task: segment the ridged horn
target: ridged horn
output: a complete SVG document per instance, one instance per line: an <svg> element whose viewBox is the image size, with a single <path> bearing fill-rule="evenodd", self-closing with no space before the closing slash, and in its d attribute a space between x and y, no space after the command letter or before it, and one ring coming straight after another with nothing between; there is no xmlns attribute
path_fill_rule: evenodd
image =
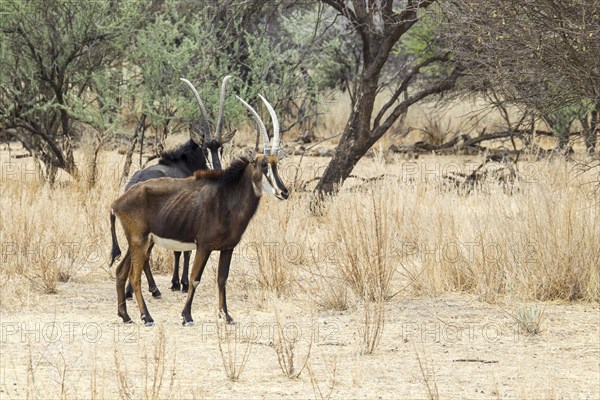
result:
<svg viewBox="0 0 600 400"><path fill-rule="evenodd" d="M202 101L198 92L192 83L188 80L184 78L179 79L189 86L193 93L199 106L200 111L201 115L201 123L205 140L208 139L210 140L210 128L206 109Z"/></svg>
<svg viewBox="0 0 600 400"><path fill-rule="evenodd" d="M232 77L228 75L223 78L221 87L220 96L219 114L215 134L215 140L220 143L224 143L221 133L222 129L223 121L225 100L226 90L226 83Z"/></svg>
<svg viewBox="0 0 600 400"><path fill-rule="evenodd" d="M273 135L271 148L271 152L273 155L277 155L280 143L280 129L278 119L276 113L274 109L271 105L263 96L259 94L259 98L260 97L264 103L271 117L273 126Z"/></svg>
<svg viewBox="0 0 600 400"><path fill-rule="evenodd" d="M264 154L266 156L270 155L270 147L269 138L267 133L266 128L258 113L246 102L238 96L236 94L236 98L241 101L250 112L257 123L262 137L263 138Z"/></svg>

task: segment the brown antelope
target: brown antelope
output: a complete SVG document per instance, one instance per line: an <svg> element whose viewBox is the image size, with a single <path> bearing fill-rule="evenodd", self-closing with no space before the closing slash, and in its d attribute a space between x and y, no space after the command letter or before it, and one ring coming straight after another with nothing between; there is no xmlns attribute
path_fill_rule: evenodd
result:
<svg viewBox="0 0 600 400"><path fill-rule="evenodd" d="M197 90L189 80L181 78L182 82L189 86L198 104L200 112L200 132L196 132L195 125L190 130L190 140L174 150L162 153L158 164L144 168L136 172L127 184L125 191L129 190L135 184L146 180L165 177L176 178L183 178L193 176L195 171L209 169L212 165L212 169L221 169L219 155L222 151L223 145L232 139L236 131L222 134L226 85L231 76L224 76L221 86L219 112L214 136L211 132L206 109ZM179 263L181 251L174 251L174 264L171 290L181 290L187 293L189 285L188 278L189 263L191 252L185 250L182 276L179 280ZM161 294L154 279L148 262L144 267L144 272L148 281L149 289L153 297L160 298ZM126 290L127 299L133 296L133 289L130 282Z"/></svg>
<svg viewBox="0 0 600 400"><path fill-rule="evenodd" d="M116 283L118 302L118 314L126 324L132 321L126 310L125 283L128 276L132 284L142 319L147 327L154 324L143 298L141 288L141 274L143 267L154 244L176 251L196 250L190 279L193 283L188 292L187 300L182 312L184 326L193 324L191 307L195 291L211 252L216 250L220 251L218 271L219 313L230 323L234 322L227 309L225 288L233 250L240 240L250 220L256 212L263 190L281 200L288 198L288 191L279 177L277 170L280 135L278 121L274 110L264 97L260 96L271 115L273 126L272 147L264 124L255 110L242 99L238 98L251 112L258 125L264 144L263 154L256 154L256 148L251 156L239 157L225 170L197 171L193 177L183 179L161 178L145 181L132 187L113 203L110 216L113 244L111 266L119 250L115 232L115 218L119 219L123 227L129 246L126 254L118 265L116 272Z"/></svg>

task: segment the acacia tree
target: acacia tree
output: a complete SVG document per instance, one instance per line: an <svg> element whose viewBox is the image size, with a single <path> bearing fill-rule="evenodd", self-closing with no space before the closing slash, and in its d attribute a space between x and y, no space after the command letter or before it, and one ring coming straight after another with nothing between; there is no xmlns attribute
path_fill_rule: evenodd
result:
<svg viewBox="0 0 600 400"><path fill-rule="evenodd" d="M282 118L282 131L289 127L290 113L286 113L283 106L288 100L296 97L301 91L297 66L303 64L298 51L293 45L282 40L283 34L277 30L281 23L277 7L280 1L255 0L241 3L235 0L203 2L181 2L174 0L154 1L152 20L132 40L129 57L137 72L137 97L134 101L137 113L147 117L146 123L156 131L160 150L160 143L169 133L188 128L189 124L199 119L198 108L187 86L181 83L180 78L185 77L196 86L206 106L210 121L216 120L220 81L226 74L234 77L229 82L229 93L236 93L243 98L255 99L258 93L267 96ZM246 115L246 108L233 96L227 96L225 102L225 120L228 125L232 125Z"/></svg>
<svg viewBox="0 0 600 400"><path fill-rule="evenodd" d="M339 185L348 177L356 164L364 155L392 126L410 106L430 96L442 93L453 88L462 71L458 65L448 69L440 68L441 74L437 78L425 81L418 79L425 69L436 64L443 64L451 62L449 53L435 53L422 60L415 59L404 67L388 101L377 112L373 107L380 90L382 73L392 53L400 41L422 18L426 9L435 4L436 0L411 0L399 2L391 0L370 1L360 0L347 1L341 0L321 0L326 4L333 8L347 20L349 29L358 37L361 43L361 64L351 112L333 157L328 165L315 190L320 194L334 193Z"/></svg>
<svg viewBox="0 0 600 400"><path fill-rule="evenodd" d="M115 60L119 60L123 52L118 46L118 38L127 36L133 28L139 4L134 2L127 6L111 1L75 2L64 0L30 1L7 0L2 3L3 11L0 17L0 127L14 130L14 135L44 168L46 180L54 182L57 169L62 169L75 178L79 178L79 172L73 156L73 140L76 135L74 124L81 116L83 99L91 100L89 90L94 82L94 73L101 69L111 67Z"/></svg>
<svg viewBox="0 0 600 400"><path fill-rule="evenodd" d="M464 87L471 91L496 91L503 101L533 111L553 129L559 138L559 146L565 146L571 122L579 117L586 133L586 146L591 154L596 144L598 114L600 108L600 3L596 0L492 0L483 2L474 0L453 0L444 3L444 10L450 23L443 27L448 47L459 61L469 68L463 79Z"/></svg>

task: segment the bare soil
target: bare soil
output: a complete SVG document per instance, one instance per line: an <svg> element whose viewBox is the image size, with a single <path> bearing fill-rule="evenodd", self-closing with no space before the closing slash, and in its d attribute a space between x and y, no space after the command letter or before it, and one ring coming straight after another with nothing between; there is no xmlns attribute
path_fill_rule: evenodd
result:
<svg viewBox="0 0 600 400"><path fill-rule="evenodd" d="M2 310L0 398L50 397L81 398L151 397L154 384L156 397L195 398L315 398L314 382L325 398L331 390L331 398L427 398L438 393L440 398L555 398L600 399L600 309L597 304L535 304L546 309L541 333L533 337L521 332L512 316L511 306L486 304L464 295L447 295L437 298L396 298L386 303L386 321L381 344L372 355L360 355L360 328L363 322L360 308L340 312L312 310L308 302L281 303L286 332L299 338L296 350L299 364L306 355L311 334L314 343L310 350L311 374L305 369L297 380L283 377L272 345L275 339L275 321L269 307L257 307L258 301L239 287L240 278L233 269L229 303L236 323L237 361L241 360L243 351L250 345L250 357L237 382L231 382L225 375L218 343L216 309L214 260L212 260L194 302L194 327L183 327L179 316L186 295L168 290L170 278L166 275L156 276L164 297L153 300L145 290L147 302L158 326L147 328L140 324L124 325L117 316L114 283L103 271L94 273L83 281L60 284L58 295L30 294L28 304L19 311ZM138 314L134 301L130 301L131 316ZM155 386L162 380L159 390Z"/></svg>

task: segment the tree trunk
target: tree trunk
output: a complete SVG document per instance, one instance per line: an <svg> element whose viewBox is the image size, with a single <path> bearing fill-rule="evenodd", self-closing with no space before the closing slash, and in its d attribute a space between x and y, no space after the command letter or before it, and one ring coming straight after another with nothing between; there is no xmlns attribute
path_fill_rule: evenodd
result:
<svg viewBox="0 0 600 400"><path fill-rule="evenodd" d="M324 173L315 189L316 192L322 194L331 194L336 192L338 187L350 174L357 163L365 154L376 140L371 140L371 118L377 91L377 85L378 75L363 82L359 88L359 95L351 113L339 144L332 159L329 163Z"/></svg>
<svg viewBox="0 0 600 400"><path fill-rule="evenodd" d="M589 128L585 130L585 142L587 150L589 155L595 154L595 152L597 141L598 131L599 133L598 124L598 118L600 110L600 102L595 104L595 108L591 113Z"/></svg>
<svg viewBox="0 0 600 400"><path fill-rule="evenodd" d="M342 136L333 156L314 191L319 195L333 194L350 174L355 166L377 140L379 140L406 111L413 104L431 95L441 93L454 87L455 81L462 71L458 67L448 76L423 89L416 91L398 103L399 96L410 91L409 87L417 78L423 68L436 62L449 62L448 54L434 55L405 69L403 79L389 99L374 117L374 105L380 85L380 75L395 45L406 32L419 21L419 12L434 4L437 0L422 0L418 2L407 2L406 7L399 11L394 9L392 1L382 2L368 2L364 0L354 0L351 7L349 2L336 0L321 0L346 18L358 34L362 45L361 78L352 99L353 107Z"/></svg>
<svg viewBox="0 0 600 400"><path fill-rule="evenodd" d="M143 164L143 150L144 146L145 126L143 126L140 135L140 142L139 161L139 168L142 168ZM144 113L141 118L145 121L146 116ZM137 128L136 129L136 134L137 132ZM138 127L140 127L139 123Z"/></svg>
<svg viewBox="0 0 600 400"><path fill-rule="evenodd" d="M370 118L371 114L368 109L372 110L373 102L367 105L362 97L354 108L352 112L341 139L332 159L327 166L315 189L316 193L327 194L331 194L337 192L338 187L348 178L355 166L371 147L371 140L366 140L370 132Z"/></svg>
<svg viewBox="0 0 600 400"><path fill-rule="evenodd" d="M146 114L142 114L140 119L134 131L130 147L126 155L120 182L123 184L129 175L132 162L132 158L140 133L143 141L143 137L145 129L145 124ZM140 160L140 168L141 166L141 158Z"/></svg>
<svg viewBox="0 0 600 400"><path fill-rule="evenodd" d="M78 169L74 159L73 145L71 136L65 136L63 142L64 155L65 163L64 170L70 175L77 181L79 181L80 177L79 169Z"/></svg>
<svg viewBox="0 0 600 400"><path fill-rule="evenodd" d="M88 188L89 190L93 189L96 185L98 178L98 158L100 149L104 142L103 138L98 138L98 142L93 151L93 155L92 157L89 175L88 180Z"/></svg>
<svg viewBox="0 0 600 400"><path fill-rule="evenodd" d="M62 131L62 148L64 165L58 167L63 169L77 181L79 181L80 175L74 159L70 118L66 109L66 102L62 91L64 86L65 79L64 78L64 68L57 71L57 83L55 93L57 103L61 105L60 111L60 123ZM55 141L59 141L58 136Z"/></svg>
<svg viewBox="0 0 600 400"><path fill-rule="evenodd" d="M373 123L371 123L377 91L379 74L372 74L362 82L358 89L358 96L339 144L333 157L316 187L315 192L319 194L332 194L336 192L340 185L350 174L357 163L376 142L389 130L394 122L407 111L410 106L431 95L444 92L453 88L457 79L462 73L462 69L457 66L449 76L416 93L394 106L393 110L385 119L381 126L379 123L384 111L392 106L395 100L391 99L378 114ZM401 89L395 94L399 95L405 90Z"/></svg>
<svg viewBox="0 0 600 400"><path fill-rule="evenodd" d="M315 189L316 192L322 194L331 194L337 192L338 186L342 184L345 179L349 176L353 169L360 159L368 150L369 146L364 146L353 140L349 140L340 143L332 159L329 163L324 173Z"/></svg>

